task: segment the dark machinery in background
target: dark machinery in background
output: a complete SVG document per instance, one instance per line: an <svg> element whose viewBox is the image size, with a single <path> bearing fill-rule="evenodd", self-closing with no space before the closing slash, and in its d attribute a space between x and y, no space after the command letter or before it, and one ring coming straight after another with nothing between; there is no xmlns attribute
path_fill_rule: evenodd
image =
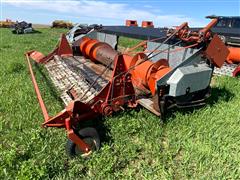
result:
<svg viewBox="0 0 240 180"><path fill-rule="evenodd" d="M16 23L14 23L11 27L13 33L19 34L23 34L35 32L34 31L32 27L32 24L30 23L28 23L24 21L18 22L17 20Z"/></svg>
<svg viewBox="0 0 240 180"><path fill-rule="evenodd" d="M213 16L208 16L205 18L214 19L218 19L218 23L211 29L212 31L213 32L218 34L221 38L224 43L229 45L236 46L240 46L240 16L217 16L211 15Z"/></svg>
<svg viewBox="0 0 240 180"><path fill-rule="evenodd" d="M222 68L216 68L214 72L219 75L224 75L233 76L235 77L240 76L240 25L240 16L217 16L213 15L211 16L207 16L207 18L213 19L217 19L218 23L211 29L214 34L215 32L228 47L230 52L228 57L227 58L225 63Z"/></svg>

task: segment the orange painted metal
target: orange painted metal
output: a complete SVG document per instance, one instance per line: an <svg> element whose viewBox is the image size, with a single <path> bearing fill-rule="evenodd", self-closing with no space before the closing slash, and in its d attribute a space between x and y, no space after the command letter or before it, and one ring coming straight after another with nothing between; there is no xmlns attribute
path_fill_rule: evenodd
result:
<svg viewBox="0 0 240 180"><path fill-rule="evenodd" d="M150 90L153 95L155 94L156 90L156 82L171 70L167 62L167 60L162 59L154 63L154 62L147 60L147 56L143 53L139 53L134 56L131 56L127 54L122 55L122 57L126 66L127 70L131 73L132 77L132 81L134 85L143 90ZM107 65L114 61L114 60L118 53L109 45L105 43L95 40L88 38L87 38L80 42L80 49L82 53L85 57L89 57L93 62L99 62L103 64Z"/></svg>
<svg viewBox="0 0 240 180"><path fill-rule="evenodd" d="M31 63L30 62L28 54L26 54L27 61L29 69L31 76L32 82L37 96L39 103L40 106L44 117L45 123L49 118L49 116L45 105L40 92L39 88L37 83L33 72Z"/></svg>
<svg viewBox="0 0 240 180"><path fill-rule="evenodd" d="M240 76L240 64L233 72L233 77L237 77Z"/></svg>
<svg viewBox="0 0 240 180"><path fill-rule="evenodd" d="M172 68L170 68L167 60L165 59L160 59L160 60L155 63L154 64L154 68L153 66L152 72L148 80L148 86L153 96L154 95L155 95L157 87L157 81L160 79L172 70Z"/></svg>
<svg viewBox="0 0 240 180"><path fill-rule="evenodd" d="M227 58L227 63L231 63L229 64L236 63L240 63L240 48L238 47L229 47L228 49L230 52Z"/></svg>
<svg viewBox="0 0 240 180"><path fill-rule="evenodd" d="M96 59L97 59L98 53L98 52L102 51L99 49L108 49L106 48L110 49L114 49L109 45L108 44L101 42L99 42L95 44L93 48L92 46L91 56L91 58Z"/></svg>
<svg viewBox="0 0 240 180"><path fill-rule="evenodd" d="M57 55L62 56L68 57L73 55L72 49L67 40L65 35L63 34L62 33L61 38L59 44L57 47Z"/></svg>
<svg viewBox="0 0 240 180"><path fill-rule="evenodd" d="M128 69L131 69L130 72L132 75L132 80L133 84L144 91L146 90L150 90L153 96L156 92L156 85L157 81L165 75L172 70L169 66L168 61L164 59L160 59L160 60L154 63L154 62L147 60L147 56L143 53L139 53L134 56L133 57L125 54L123 55L125 63Z"/></svg>
<svg viewBox="0 0 240 180"><path fill-rule="evenodd" d="M131 66L132 68L135 64L136 66L137 61L138 63L142 62L147 59L147 58L146 54L145 54L141 52L139 53L138 53L135 55L133 57L127 54L124 54L124 57L128 70Z"/></svg>
<svg viewBox="0 0 240 180"><path fill-rule="evenodd" d="M81 53L87 58L90 58L94 63L99 62L103 64L108 65L113 62L115 57L118 53L118 52L113 49L109 44L102 42L97 41L99 40L87 38L83 38L83 40L79 43ZM113 68L113 64L111 67Z"/></svg>
<svg viewBox="0 0 240 180"><path fill-rule="evenodd" d="M64 127L66 128L69 139L76 143L79 148L85 153L90 151L90 147L76 134L72 128L81 120L84 120L95 117L98 114L93 111L86 105L80 102L76 102L76 101L71 103L62 111L55 116L54 117L50 117L47 111L47 109L42 98L40 91L33 72L29 57L34 58L36 59L32 59L39 63L44 63L46 62L56 54L60 56L71 56L72 54L71 55L72 50L69 49L69 45L67 41L65 41L63 35L62 37L58 47L51 53L47 56L44 56L43 54L36 51L32 51L28 52L25 54L27 61L32 81L38 100L41 109L44 117L44 120L43 127ZM81 113L80 109L84 109L84 110L83 114L78 114Z"/></svg>
<svg viewBox="0 0 240 180"><path fill-rule="evenodd" d="M189 29L187 21L180 26L176 27L176 30L178 30L177 36L184 41L189 42L197 42L199 43L209 39L211 35L210 30L216 24L218 20L217 19L213 19L209 24L202 29L197 32L191 31Z"/></svg>
<svg viewBox="0 0 240 180"><path fill-rule="evenodd" d="M51 53L46 56L40 52L36 51L31 51L27 52L27 55L36 62L42 64L46 63L55 55L57 55L63 57L68 57L73 55L72 49L67 40L65 35L63 33L61 37L61 38L57 46Z"/></svg>
<svg viewBox="0 0 240 180"><path fill-rule="evenodd" d="M128 26L138 26L138 24L136 20L126 20L126 21L125 25Z"/></svg>
<svg viewBox="0 0 240 180"><path fill-rule="evenodd" d="M155 64L150 61L146 61L140 64L141 65L136 66L132 72L134 81L136 81L140 83L146 88L148 88L148 80L151 74L151 71L154 65Z"/></svg>
<svg viewBox="0 0 240 180"><path fill-rule="evenodd" d="M202 34L204 36L208 36L209 30L213 27L218 23L218 19L216 18L217 19L212 19L212 20L209 24L199 31L199 34Z"/></svg>
<svg viewBox="0 0 240 180"><path fill-rule="evenodd" d="M77 144L77 145L79 148L80 149L85 153L88 153L91 149L87 143L86 143L80 138L79 137L76 133L75 134L73 129L72 129L67 131L67 135L70 140L76 144Z"/></svg>
<svg viewBox="0 0 240 180"><path fill-rule="evenodd" d="M68 104L66 108L53 117L49 117L48 113L40 93L32 68L29 58L30 57L38 63L47 63L50 59L54 60L54 55L65 56L72 56L72 50L65 37L66 36L62 36L59 46L51 53L47 56L35 51L28 52L26 55L29 68L34 87L44 118L43 127L56 127L65 128L70 139L84 152L89 152L90 148L77 133L77 126L83 121L94 119L102 115L107 116L121 109L125 104L129 107L137 107L137 100L136 102L137 95L134 86L152 93L153 97L158 97L153 101L159 103L158 98L164 95L164 89L160 89L159 94L156 96L157 85L157 81L163 77L172 70L169 66L167 59L161 59L156 62L149 61L147 56L143 53L138 53L134 56L127 54L119 54L108 44L91 39L87 37L82 38L80 44L79 43L81 53L86 57L90 58L94 62L99 62L106 65L113 64L108 68L112 68L112 75L107 84L100 92L87 103L84 103L76 99ZM227 56L228 50L222 43L217 35L215 35L208 46L208 47L204 54L218 67L222 65ZM197 43L205 41L210 28L212 27L215 22L212 22L201 31L191 34L186 23L184 23L173 32L173 35L178 35L183 40ZM240 71L240 67L233 72L237 75ZM192 46L196 44L191 44L188 47Z"/></svg>
<svg viewBox="0 0 240 180"><path fill-rule="evenodd" d="M87 44L91 39L88 37L83 37L81 42L80 43L80 50L82 54L86 57L86 51L85 51Z"/></svg>
<svg viewBox="0 0 240 180"><path fill-rule="evenodd" d="M156 85L157 81L163 77L165 75L172 70L169 66L168 62L164 59L160 59L160 60L154 63L150 61L146 60L148 61L141 62L143 60L141 58L139 62L136 62L135 66L136 66L132 72L132 76L133 82L134 84L141 88L142 86L147 89L151 91L152 95L155 95L156 91Z"/></svg>
<svg viewBox="0 0 240 180"><path fill-rule="evenodd" d="M229 52L228 48L225 45L219 37L219 36L215 34L207 48L205 52L208 58L216 67L220 68L223 64L225 62L227 55L228 57Z"/></svg>
<svg viewBox="0 0 240 180"><path fill-rule="evenodd" d="M95 39L92 39L86 43L86 47L85 51L87 56L89 57L90 55L91 48L99 41Z"/></svg>
<svg viewBox="0 0 240 180"><path fill-rule="evenodd" d="M151 21L142 21L142 27L145 28L154 28L153 22Z"/></svg>

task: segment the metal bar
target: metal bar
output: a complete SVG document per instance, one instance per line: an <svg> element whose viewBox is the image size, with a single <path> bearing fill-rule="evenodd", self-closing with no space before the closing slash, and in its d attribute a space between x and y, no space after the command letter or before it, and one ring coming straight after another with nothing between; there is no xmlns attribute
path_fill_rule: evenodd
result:
<svg viewBox="0 0 240 180"><path fill-rule="evenodd" d="M201 31L204 35L205 36L208 31L214 26L217 24L218 20L219 19L213 19L207 26L200 30L200 33Z"/></svg>
<svg viewBox="0 0 240 180"><path fill-rule="evenodd" d="M39 103L40 106L44 117L45 123L49 118L49 116L45 105L40 92L39 88L37 83L32 69L32 64L31 66L30 60L28 54L25 54L27 59L28 64L30 73L31 75L32 82L37 96Z"/></svg>

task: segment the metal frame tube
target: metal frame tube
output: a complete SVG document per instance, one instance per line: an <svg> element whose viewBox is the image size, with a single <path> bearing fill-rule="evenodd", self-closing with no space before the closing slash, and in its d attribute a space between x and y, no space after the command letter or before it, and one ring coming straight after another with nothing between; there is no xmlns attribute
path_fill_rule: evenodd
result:
<svg viewBox="0 0 240 180"><path fill-rule="evenodd" d="M25 54L27 59L28 64L30 73L31 75L32 82L37 96L39 104L41 108L44 118L45 122L49 119L48 111L47 110L41 95L38 85L36 81L35 76L33 72L31 63L30 62L29 55L27 54Z"/></svg>

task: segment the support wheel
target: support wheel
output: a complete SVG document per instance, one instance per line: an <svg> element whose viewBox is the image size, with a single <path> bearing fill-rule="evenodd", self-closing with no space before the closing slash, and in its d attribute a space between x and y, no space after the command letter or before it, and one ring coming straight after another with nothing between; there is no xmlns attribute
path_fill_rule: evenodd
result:
<svg viewBox="0 0 240 180"><path fill-rule="evenodd" d="M99 150L100 146L100 139L97 131L95 128L87 127L88 128L84 128L79 131L79 135L84 142L88 144L91 149L90 151L86 153L81 151L76 144L69 139L68 140L66 146L66 153L71 157L80 156L84 158L86 158L90 156L93 151L95 151Z"/></svg>

